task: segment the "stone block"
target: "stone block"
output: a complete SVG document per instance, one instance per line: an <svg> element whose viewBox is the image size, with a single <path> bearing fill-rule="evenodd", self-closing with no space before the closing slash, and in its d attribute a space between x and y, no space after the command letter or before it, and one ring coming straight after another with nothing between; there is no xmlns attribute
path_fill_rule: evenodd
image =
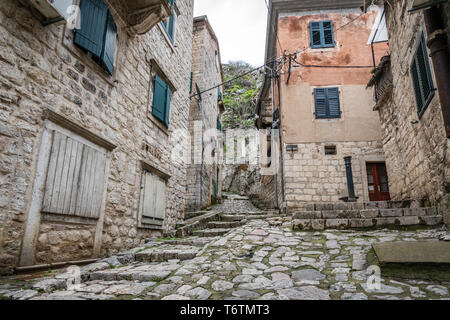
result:
<svg viewBox="0 0 450 320"><path fill-rule="evenodd" d="M377 209L368 209L364 210L361 210L360 213L361 218L367 219L370 218L375 218L379 216L379 210Z"/></svg>
<svg viewBox="0 0 450 320"><path fill-rule="evenodd" d="M310 230L311 228L311 219L296 219L292 221L292 226L293 230Z"/></svg>
<svg viewBox="0 0 450 320"><path fill-rule="evenodd" d="M307 204L306 206L306 210L309 211L315 211L315 204Z"/></svg>
<svg viewBox="0 0 450 320"><path fill-rule="evenodd" d="M420 224L420 220L418 216L405 216L403 217L399 217L398 220L402 226L411 225L416 225Z"/></svg>
<svg viewBox="0 0 450 320"><path fill-rule="evenodd" d="M324 230L325 228L325 220L323 219L315 219L311 220L311 225L313 230Z"/></svg>
<svg viewBox="0 0 450 320"><path fill-rule="evenodd" d="M367 209L386 209L389 207L388 202L384 201L375 201L373 202L368 202L364 203L364 208Z"/></svg>
<svg viewBox="0 0 450 320"><path fill-rule="evenodd" d="M328 228L344 228L348 226L349 224L349 220L347 219L326 219L325 222L325 226Z"/></svg>
<svg viewBox="0 0 450 320"><path fill-rule="evenodd" d="M423 216L427 215L427 208L404 208L403 211L404 216L415 216L420 217L418 216Z"/></svg>
<svg viewBox="0 0 450 320"><path fill-rule="evenodd" d="M375 218L376 224L376 226L380 226L395 225L397 221L397 218L393 217L385 217L383 218Z"/></svg>
<svg viewBox="0 0 450 320"><path fill-rule="evenodd" d="M367 228L375 226L375 223L373 219L350 219L349 222L349 226L352 228Z"/></svg>
<svg viewBox="0 0 450 320"><path fill-rule="evenodd" d="M321 212L319 211L299 211L301 212L297 212L293 213L293 219L320 219L321 217Z"/></svg>
<svg viewBox="0 0 450 320"><path fill-rule="evenodd" d="M403 216L403 209L380 209L380 216L383 217L399 217Z"/></svg>
<svg viewBox="0 0 450 320"><path fill-rule="evenodd" d="M326 210L333 210L333 204L331 203L319 203L315 204L315 210L321 211Z"/></svg>
<svg viewBox="0 0 450 320"><path fill-rule="evenodd" d="M323 211L322 214L322 218L327 219L337 219L354 218L358 218L359 216L359 211L355 210L333 210L331 211Z"/></svg>
<svg viewBox="0 0 450 320"><path fill-rule="evenodd" d="M436 216L427 216L419 217L422 224L429 226L438 225L442 223L443 221L443 217L440 215Z"/></svg>

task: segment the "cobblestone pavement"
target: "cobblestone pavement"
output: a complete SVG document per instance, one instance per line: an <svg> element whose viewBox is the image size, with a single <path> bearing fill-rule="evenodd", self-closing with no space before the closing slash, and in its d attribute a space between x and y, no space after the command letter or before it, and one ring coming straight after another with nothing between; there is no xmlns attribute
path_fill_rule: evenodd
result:
<svg viewBox="0 0 450 320"><path fill-rule="evenodd" d="M383 230L363 231L348 231L329 230L322 232L292 232L290 218L270 218L250 221L220 237L204 238L193 237L180 240L165 240L151 241L144 246L81 268L81 283L67 288L68 278L73 278L77 270L56 272L43 278L26 281L13 281L9 278L0 279L0 297L7 299L57 300L64 299L160 299L164 300L179 299L203 300L208 299L258 299L263 300L282 299L315 299L326 300L330 299L353 300L380 299L449 299L450 282L415 279L393 279L381 275L381 283L378 289L370 289L371 276L367 258L372 243L398 240L409 241L436 241L446 233L440 229L424 229L412 231ZM161 262L144 262L149 259L161 259L175 257L180 258Z"/></svg>

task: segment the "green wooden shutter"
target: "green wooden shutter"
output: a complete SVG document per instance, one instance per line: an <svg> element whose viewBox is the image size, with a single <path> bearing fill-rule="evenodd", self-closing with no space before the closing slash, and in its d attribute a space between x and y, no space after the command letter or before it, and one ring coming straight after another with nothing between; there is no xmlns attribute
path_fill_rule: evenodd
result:
<svg viewBox="0 0 450 320"><path fill-rule="evenodd" d="M100 57L103 48L103 44L108 12L108 7L102 0L82 0L80 5L81 27L80 29L75 29L74 43L87 51L92 53L95 57Z"/></svg>
<svg viewBox="0 0 450 320"><path fill-rule="evenodd" d="M112 16L108 11L108 15L105 33L103 52L102 51L101 59L104 65L108 72L112 75L114 68L114 60L116 47L117 33L117 28Z"/></svg>
<svg viewBox="0 0 450 320"><path fill-rule="evenodd" d="M324 88L316 88L314 89L315 109L315 114L317 119L326 118L327 118L327 104L326 89Z"/></svg>
<svg viewBox="0 0 450 320"><path fill-rule="evenodd" d="M412 76L414 89L416 100L418 112L420 113L422 109L424 104L422 99L421 88L418 71L416 60L417 59L414 59L411 68L411 74Z"/></svg>
<svg viewBox="0 0 450 320"><path fill-rule="evenodd" d="M166 95L165 112L165 117L164 121L167 127L169 126L170 111L171 97L171 91L169 87L167 85L166 91Z"/></svg>
<svg viewBox="0 0 450 320"><path fill-rule="evenodd" d="M160 77L156 76L154 78L154 88L153 99L152 114L158 119L164 122L166 121L166 112L165 110L167 98L167 92L168 86Z"/></svg>
<svg viewBox="0 0 450 320"><path fill-rule="evenodd" d="M311 46L312 48L316 48L321 47L321 23L319 22L312 22L310 23L311 41Z"/></svg>
<svg viewBox="0 0 450 320"><path fill-rule="evenodd" d="M332 21L324 21L322 22L321 23L321 31L323 35L322 40L322 46L325 47L334 47L334 38L333 25Z"/></svg>
<svg viewBox="0 0 450 320"><path fill-rule="evenodd" d="M328 117L331 118L340 118L341 115L339 97L339 89L337 88L327 88L326 91L328 103Z"/></svg>

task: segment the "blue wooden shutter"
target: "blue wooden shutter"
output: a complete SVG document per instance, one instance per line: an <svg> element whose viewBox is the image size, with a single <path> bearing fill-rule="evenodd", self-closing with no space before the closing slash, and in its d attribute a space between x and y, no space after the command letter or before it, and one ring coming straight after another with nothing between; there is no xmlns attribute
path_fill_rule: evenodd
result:
<svg viewBox="0 0 450 320"><path fill-rule="evenodd" d="M165 117L164 121L167 127L169 126L170 111L171 97L171 91L167 84L166 92L166 96L165 111Z"/></svg>
<svg viewBox="0 0 450 320"><path fill-rule="evenodd" d="M340 118L341 115L339 97L339 89L337 88L328 88L326 89L328 104L328 117L331 118Z"/></svg>
<svg viewBox="0 0 450 320"><path fill-rule="evenodd" d="M117 35L117 28L112 16L108 11L108 16L105 33L104 45L102 54L101 59L104 65L108 72L112 75L114 68L114 61L116 45Z"/></svg>
<svg viewBox="0 0 450 320"><path fill-rule="evenodd" d="M315 106L315 110L316 118L318 119L323 118L327 118L327 104L326 89L324 88L315 88L314 91Z"/></svg>
<svg viewBox="0 0 450 320"><path fill-rule="evenodd" d="M321 23L319 22L312 22L310 23L311 41L311 46L312 48L316 48L321 47Z"/></svg>
<svg viewBox="0 0 450 320"><path fill-rule="evenodd" d="M322 46L327 47L334 47L334 40L333 25L332 21L324 21L322 22L321 23L321 31L323 35L322 38Z"/></svg>
<svg viewBox="0 0 450 320"><path fill-rule="evenodd" d="M167 92L168 86L160 77L156 76L154 78L154 88L153 99L152 114L158 119L164 122L165 122L166 118L166 114L165 109L167 97Z"/></svg>
<svg viewBox="0 0 450 320"><path fill-rule="evenodd" d="M75 30L74 43L79 46L90 52L96 57L100 57L103 48L103 44L108 11L107 5L102 0L82 0L80 8L81 24L81 28Z"/></svg>

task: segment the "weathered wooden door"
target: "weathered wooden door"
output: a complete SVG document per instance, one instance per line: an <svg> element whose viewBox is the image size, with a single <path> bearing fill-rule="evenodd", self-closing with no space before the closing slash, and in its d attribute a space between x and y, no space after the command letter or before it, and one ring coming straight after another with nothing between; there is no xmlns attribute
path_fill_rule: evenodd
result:
<svg viewBox="0 0 450 320"><path fill-rule="evenodd" d="M370 201L385 201L390 200L389 188L388 181L386 166L384 163L367 163L366 167L367 169L368 182L369 196Z"/></svg>
<svg viewBox="0 0 450 320"><path fill-rule="evenodd" d="M146 171L144 173L144 193L143 197L142 218L142 224L162 225L164 220L166 207L166 181L160 177L150 172Z"/></svg>

